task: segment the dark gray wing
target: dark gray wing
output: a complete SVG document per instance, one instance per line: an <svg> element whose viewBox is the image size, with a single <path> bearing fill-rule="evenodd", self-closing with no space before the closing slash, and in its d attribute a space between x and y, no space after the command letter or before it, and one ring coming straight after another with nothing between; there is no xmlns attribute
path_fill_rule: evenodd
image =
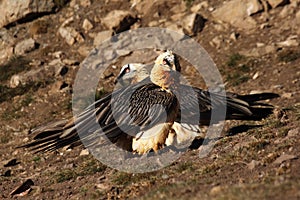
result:
<svg viewBox="0 0 300 200"><path fill-rule="evenodd" d="M147 130L151 128L158 123L165 122L166 116L170 113L172 109L176 108L177 100L173 94L163 90L155 84L151 83L149 79L146 79L138 83L118 90L100 99L89 106L81 113L67 122L63 121L60 123L53 123L39 128L33 131L35 141L24 145L22 147L32 148L33 150L42 151L52 151L69 145L76 144L81 140L85 140L85 144L94 141L97 137L105 135L110 141L115 142L121 137L128 133L133 136L139 132ZM102 131L98 131L100 127Z"/></svg>
<svg viewBox="0 0 300 200"><path fill-rule="evenodd" d="M185 85L181 85L176 94L177 94L179 100L181 117L179 120L184 123L188 123L192 124L199 123L202 125L207 125L213 120L216 122L223 119L228 119L229 116L236 115L251 116L252 114L249 104L247 102L234 97L235 96L226 96L216 93L211 93L207 91L202 90L198 88ZM218 116L214 119L211 119L212 110L219 111L223 110L226 111L225 116Z"/></svg>

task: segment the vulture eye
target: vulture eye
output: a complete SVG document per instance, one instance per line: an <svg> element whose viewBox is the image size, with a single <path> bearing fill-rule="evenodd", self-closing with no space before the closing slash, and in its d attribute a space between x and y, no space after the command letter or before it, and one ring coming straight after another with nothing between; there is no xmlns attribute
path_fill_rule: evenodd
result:
<svg viewBox="0 0 300 200"><path fill-rule="evenodd" d="M124 73L129 73L130 71L130 65L128 64L124 71L126 72Z"/></svg>
<svg viewBox="0 0 300 200"><path fill-rule="evenodd" d="M171 64L167 58L164 58L163 60L163 64L166 65L171 66Z"/></svg>

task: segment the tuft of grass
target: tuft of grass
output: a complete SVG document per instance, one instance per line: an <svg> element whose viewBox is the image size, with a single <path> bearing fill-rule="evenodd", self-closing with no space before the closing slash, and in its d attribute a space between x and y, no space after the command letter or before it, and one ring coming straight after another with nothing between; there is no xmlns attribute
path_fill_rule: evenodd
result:
<svg viewBox="0 0 300 200"><path fill-rule="evenodd" d="M33 157L32 161L36 162L40 162L41 158L38 156L34 156L36 157Z"/></svg>
<svg viewBox="0 0 300 200"><path fill-rule="evenodd" d="M244 56L237 53L230 55L226 63L225 69L221 70L223 74L224 72L225 74L226 79L232 86L236 86L249 80L250 78L249 73L251 70L251 68L255 62L253 60L249 60Z"/></svg>
<svg viewBox="0 0 300 200"><path fill-rule="evenodd" d="M249 147L255 151L261 150L265 148L270 142L268 140L262 139L260 140L258 140L250 143L249 146Z"/></svg>
<svg viewBox="0 0 300 200"><path fill-rule="evenodd" d="M296 120L300 120L300 103L296 103L296 104L286 109L286 110L290 110L295 114Z"/></svg>
<svg viewBox="0 0 300 200"><path fill-rule="evenodd" d="M75 170L66 169L66 170L61 171L57 173L53 176L55 176L56 183L59 183L63 182L76 178L78 176Z"/></svg>
<svg viewBox="0 0 300 200"><path fill-rule="evenodd" d="M140 181L146 180L149 181L150 179L151 183L153 180L154 182L155 176L153 176L153 173L150 173L134 174L122 172L117 172L116 174L115 172L113 179L112 177L112 182L118 185L129 185L131 183L136 183Z"/></svg>
<svg viewBox="0 0 300 200"><path fill-rule="evenodd" d="M231 55L230 55L227 62L226 61L227 66L232 67L233 67L237 66L240 61L246 58L244 56L239 54L240 53L235 53Z"/></svg>
<svg viewBox="0 0 300 200"><path fill-rule="evenodd" d="M215 174L220 168L221 167L217 165L219 164L214 163L209 165L208 165L203 168L200 170L200 174Z"/></svg>
<svg viewBox="0 0 300 200"><path fill-rule="evenodd" d="M178 166L177 170L180 174L181 173L184 171L188 170L192 171L194 169L193 164L192 162L183 162L185 163L180 163Z"/></svg>
<svg viewBox="0 0 300 200"><path fill-rule="evenodd" d="M289 129L287 128L282 128L278 130L277 136L282 137L284 137L288 135L288 133Z"/></svg>
<svg viewBox="0 0 300 200"><path fill-rule="evenodd" d="M120 185L125 185L130 183L131 181L132 183L132 174L123 172L117 172L114 177L112 181L114 183Z"/></svg>
<svg viewBox="0 0 300 200"><path fill-rule="evenodd" d="M84 162L82 166L80 166L80 171L78 171L78 175L83 176L88 175L92 175L98 172L102 172L106 170L106 166L97 161L93 159L94 160L89 160L88 162Z"/></svg>
<svg viewBox="0 0 300 200"><path fill-rule="evenodd" d="M189 8L191 7L194 1L195 0L184 0L186 7Z"/></svg>

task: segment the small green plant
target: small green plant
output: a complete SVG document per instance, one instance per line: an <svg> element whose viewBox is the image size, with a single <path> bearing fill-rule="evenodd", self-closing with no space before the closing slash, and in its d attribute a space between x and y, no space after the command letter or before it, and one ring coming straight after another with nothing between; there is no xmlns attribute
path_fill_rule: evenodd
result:
<svg viewBox="0 0 300 200"><path fill-rule="evenodd" d="M32 160L35 162L38 162L42 159L38 156L35 156Z"/></svg>
<svg viewBox="0 0 300 200"><path fill-rule="evenodd" d="M116 184L121 185L125 185L131 182L132 174L127 173L123 172L117 172L114 177L112 181Z"/></svg>
<svg viewBox="0 0 300 200"><path fill-rule="evenodd" d="M250 148L251 148L256 151L264 149L270 142L267 140L262 139L262 140L255 141L249 144Z"/></svg>
<svg viewBox="0 0 300 200"><path fill-rule="evenodd" d="M233 54L229 57L229 58L227 62L226 61L227 66L232 67L238 66L237 65L238 63L245 58L244 56L237 53Z"/></svg>
<svg viewBox="0 0 300 200"><path fill-rule="evenodd" d="M193 170L194 168L193 167L193 163L189 162L185 162L180 164L179 163L177 171L180 173L182 173L184 171L189 170Z"/></svg>
<svg viewBox="0 0 300 200"><path fill-rule="evenodd" d="M191 7L194 1L195 0L184 0L186 7L189 8Z"/></svg>
<svg viewBox="0 0 300 200"><path fill-rule="evenodd" d="M106 168L106 166L97 161L93 159L94 160L89 160L88 162L84 162L82 166L81 165L81 169L79 173L78 171L78 175L82 176L87 175L92 175L98 172L101 172L105 170Z"/></svg>
<svg viewBox="0 0 300 200"><path fill-rule="evenodd" d="M226 63L226 67L225 65L223 70L222 68L221 71L224 75L225 74L226 79L232 86L236 86L249 80L250 79L249 74L251 67L251 65L252 67L254 62L253 60L249 60L244 56L237 53L233 53L235 54L230 55L227 62Z"/></svg>
<svg viewBox="0 0 300 200"><path fill-rule="evenodd" d="M66 181L76 178L78 176L76 172L73 170L68 169L61 171L56 174L55 175L55 179L57 183L65 182Z"/></svg>

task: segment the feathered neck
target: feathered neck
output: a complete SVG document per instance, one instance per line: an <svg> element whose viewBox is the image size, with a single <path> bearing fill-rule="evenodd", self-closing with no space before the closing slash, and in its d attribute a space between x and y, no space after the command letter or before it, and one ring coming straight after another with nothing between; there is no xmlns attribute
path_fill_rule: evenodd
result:
<svg viewBox="0 0 300 200"><path fill-rule="evenodd" d="M159 86L163 89L165 90L169 90L175 87L178 82L179 84L179 78L175 71L171 69L170 68L170 67L166 65L155 63L155 64L151 71L150 76L151 81L155 84Z"/></svg>

